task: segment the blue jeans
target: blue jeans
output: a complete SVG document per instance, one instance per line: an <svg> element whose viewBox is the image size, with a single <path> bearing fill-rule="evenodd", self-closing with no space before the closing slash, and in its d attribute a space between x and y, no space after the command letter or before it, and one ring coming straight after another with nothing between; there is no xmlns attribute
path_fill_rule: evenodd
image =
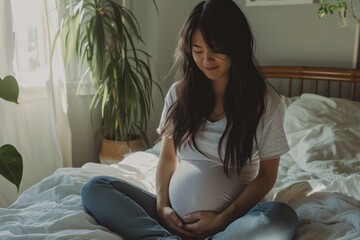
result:
<svg viewBox="0 0 360 240"><path fill-rule="evenodd" d="M136 186L117 178L104 176L99 176L91 179L82 187L81 192L82 201L84 206L97 221L100 224L119 234L128 240L135 239L144 240L167 239L182 239L178 236L174 236L171 232L161 225L156 212L156 196ZM297 231L298 219L294 210L289 206L284 203L269 201L257 205L246 214L228 225L225 230L216 234L208 239L217 240L238 240L242 239L251 240L263 240L267 239L272 240L292 239Z"/></svg>

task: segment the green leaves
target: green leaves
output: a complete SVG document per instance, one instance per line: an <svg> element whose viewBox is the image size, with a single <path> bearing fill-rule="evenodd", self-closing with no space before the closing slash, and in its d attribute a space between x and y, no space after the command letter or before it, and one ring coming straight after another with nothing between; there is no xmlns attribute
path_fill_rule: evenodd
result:
<svg viewBox="0 0 360 240"><path fill-rule="evenodd" d="M18 84L16 80L13 76L9 75L2 80L0 77L0 98L2 98L5 100L18 104L19 88Z"/></svg>
<svg viewBox="0 0 360 240"><path fill-rule="evenodd" d="M346 0L337 0L337 2L332 4L328 0L324 0L320 5L319 10L318 8L317 14L319 18L322 18L329 14L333 14L334 12L344 10L346 11L347 7L347 5Z"/></svg>
<svg viewBox="0 0 360 240"><path fill-rule="evenodd" d="M20 153L11 145L7 144L0 147L0 174L3 176L12 183L16 185L18 191L19 191L19 187L22 179L23 167L22 157Z"/></svg>
<svg viewBox="0 0 360 240"><path fill-rule="evenodd" d="M4 176L8 180L12 183L16 185L18 192L22 176L23 170L23 166L22 157L15 147L7 144L0 147L0 175ZM0 98L14 103L18 103L19 89L18 83L14 77L9 75L2 80L0 77Z"/></svg>
<svg viewBox="0 0 360 240"><path fill-rule="evenodd" d="M162 93L160 86L155 82L152 76L151 56L137 47L143 43L140 32L140 28L136 18L130 10L113 0L82 0L73 6L69 5L69 15L64 17L62 31L63 48L67 51L64 56L75 54L77 59L86 62L91 79L96 91L90 106L90 111L93 112L95 108L100 107L102 116L102 128L105 138L124 141L130 140L133 135L137 133L141 134L146 142L146 131L153 103L152 96L154 86ZM153 0L154 6L158 10L155 0Z"/></svg>

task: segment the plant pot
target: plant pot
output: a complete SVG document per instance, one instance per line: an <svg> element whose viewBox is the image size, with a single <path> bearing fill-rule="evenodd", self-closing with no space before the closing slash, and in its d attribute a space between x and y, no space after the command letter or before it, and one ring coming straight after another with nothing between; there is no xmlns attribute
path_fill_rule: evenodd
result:
<svg viewBox="0 0 360 240"><path fill-rule="evenodd" d="M105 138L103 138L101 149L101 151L99 155L100 163L105 164L109 164L116 163L122 160L126 154L133 152L140 151L144 150L144 144L141 138L139 137L137 138L128 142L128 143L124 141L117 141L109 140Z"/></svg>

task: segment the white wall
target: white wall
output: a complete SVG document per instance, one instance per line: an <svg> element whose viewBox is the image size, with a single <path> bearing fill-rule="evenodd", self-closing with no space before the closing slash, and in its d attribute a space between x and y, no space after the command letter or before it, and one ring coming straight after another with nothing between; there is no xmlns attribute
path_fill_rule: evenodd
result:
<svg viewBox="0 0 360 240"><path fill-rule="evenodd" d="M355 34L355 26L354 22L350 22L351 26L343 28L338 25L340 18L336 15L328 16L321 20L317 18L316 13L319 4L294 5L288 6L250 7L246 7L242 4L244 10L248 17L258 44L257 55L260 64L267 65L286 65L323 66L352 67L353 54Z"/></svg>
<svg viewBox="0 0 360 240"><path fill-rule="evenodd" d="M69 110L68 108L69 121L71 129L72 135L72 151L73 167L79 167L88 162L99 162L98 158L98 154L100 150L101 140L102 135L98 132L100 121L100 113L96 112L91 121L91 116L89 110L89 106L93 96L91 95L76 95L76 85L72 84L68 84L68 102Z"/></svg>
<svg viewBox="0 0 360 240"><path fill-rule="evenodd" d="M247 16L251 26L257 43L256 54L260 65L284 65L325 66L352 67L355 32L355 25L351 21L349 27L343 28L338 26L339 19L337 15L329 16L319 21L316 15L318 4L282 6L254 7L245 7L245 0L236 0ZM129 3L140 24L143 38L146 43L145 48L154 58L158 75L154 76L162 86L165 94L173 80L172 75L168 75L173 62L173 54L176 44L179 31L188 14L200 0L156 0L159 10L158 14L151 0L131 0ZM94 147L94 140L89 140L94 134L88 123L88 116L86 110L88 98L82 97L80 102L70 102L71 113L70 120L72 128L73 139L74 165L79 166L86 161L97 161L96 152L98 147ZM156 128L159 120L163 105L159 92L154 91L155 109L152 114L148 135L151 141L157 138ZM80 139L85 139L85 143L80 143Z"/></svg>

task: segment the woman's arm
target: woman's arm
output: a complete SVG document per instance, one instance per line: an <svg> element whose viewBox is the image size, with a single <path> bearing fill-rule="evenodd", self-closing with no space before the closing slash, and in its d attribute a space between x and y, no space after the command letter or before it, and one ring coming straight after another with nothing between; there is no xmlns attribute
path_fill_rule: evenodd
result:
<svg viewBox="0 0 360 240"><path fill-rule="evenodd" d="M193 232L198 236L205 237L224 229L229 224L236 219L244 215L253 207L262 200L265 195L271 190L275 183L277 177L279 162L279 158L275 158L264 161L260 161L260 166L258 175L242 192L233 203L230 204L222 213L210 212L196 212L185 216L186 221L191 221L196 223L185 225L185 229Z"/></svg>
<svg viewBox="0 0 360 240"><path fill-rule="evenodd" d="M259 172L257 176L243 191L234 202L227 207L221 214L223 219L228 223L229 223L245 214L253 207L263 199L267 193L271 190L275 183L277 178L279 163L279 157L274 159L269 159L265 161L260 161L260 165Z"/></svg>
<svg viewBox="0 0 360 240"><path fill-rule="evenodd" d="M157 207L157 212L159 217L164 225L172 232L185 238L191 238L195 236L193 233L191 233L183 228L183 222L171 207L169 196L169 184L172 176L178 164L175 148L172 139L167 137L162 137L162 145L159 160L157 167L156 176Z"/></svg>
<svg viewBox="0 0 360 240"><path fill-rule="evenodd" d="M172 139L167 137L162 137L162 142L159 160L157 167L156 174L156 181L157 203L158 208L166 207L170 207L169 196L169 186L170 180L178 164L177 160L176 153Z"/></svg>

